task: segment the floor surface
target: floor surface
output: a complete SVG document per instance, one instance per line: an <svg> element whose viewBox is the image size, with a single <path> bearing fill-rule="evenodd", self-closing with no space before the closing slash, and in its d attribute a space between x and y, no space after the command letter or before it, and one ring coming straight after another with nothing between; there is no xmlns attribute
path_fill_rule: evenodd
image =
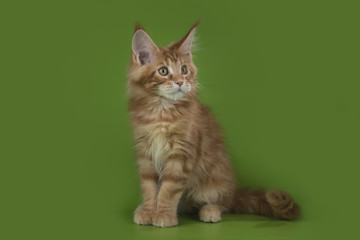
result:
<svg viewBox="0 0 360 240"><path fill-rule="evenodd" d="M297 239L302 239L302 237L306 231L307 224L303 220L293 222L269 219L265 217L249 215L232 215L229 214L224 216L222 221L218 223L202 223L195 217L189 216L179 217L179 226L171 228L164 229L151 226L138 226L129 221L123 222L124 233L133 239L200 239L198 240L204 239L209 240L214 239Z"/></svg>

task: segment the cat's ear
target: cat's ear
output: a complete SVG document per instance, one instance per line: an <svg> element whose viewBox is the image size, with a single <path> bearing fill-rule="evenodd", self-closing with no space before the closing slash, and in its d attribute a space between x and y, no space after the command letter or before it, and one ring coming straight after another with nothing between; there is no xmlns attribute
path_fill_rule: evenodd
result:
<svg viewBox="0 0 360 240"><path fill-rule="evenodd" d="M195 31L197 26L200 22L201 21L197 21L191 28L185 36L177 43L179 50L182 54L183 56L191 59L192 55L192 49L195 35Z"/></svg>
<svg viewBox="0 0 360 240"><path fill-rule="evenodd" d="M133 36L132 43L132 51L135 56L136 61L141 65L144 65L150 63L154 60L156 53L159 49L146 32L146 31L137 24L135 28L135 32Z"/></svg>

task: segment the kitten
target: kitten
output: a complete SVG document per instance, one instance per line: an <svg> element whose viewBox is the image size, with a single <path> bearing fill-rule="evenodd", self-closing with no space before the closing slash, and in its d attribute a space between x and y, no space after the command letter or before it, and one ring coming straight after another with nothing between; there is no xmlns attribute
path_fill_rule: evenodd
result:
<svg viewBox="0 0 360 240"><path fill-rule="evenodd" d="M143 28L137 25L132 40L132 56L128 75L129 105L136 146L137 161L141 183L143 202L135 211L134 219L135 223L143 225L152 225L160 227L170 227L178 225L177 213L190 213L194 211L199 211L200 220L204 222L217 222L221 220L222 213L250 213L290 220L295 219L299 214L299 207L286 192L275 190L265 191L257 190L237 189L231 164L227 155L220 129L209 109L200 102L197 96L197 83L196 76L197 70L193 62L191 49L198 21L181 40L166 47L160 47L155 44Z"/></svg>

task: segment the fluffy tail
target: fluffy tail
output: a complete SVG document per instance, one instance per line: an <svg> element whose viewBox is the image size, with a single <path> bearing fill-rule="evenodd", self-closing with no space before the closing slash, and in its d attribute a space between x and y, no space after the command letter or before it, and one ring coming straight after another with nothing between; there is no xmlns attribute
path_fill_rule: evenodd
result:
<svg viewBox="0 0 360 240"><path fill-rule="evenodd" d="M285 192L278 190L274 190L264 191L260 190L238 189L236 193L236 198L234 202L233 212L237 213L241 213L256 214L271 217L277 218L281 219L292 220L296 219L300 214L300 210L298 205L294 202L290 195Z"/></svg>

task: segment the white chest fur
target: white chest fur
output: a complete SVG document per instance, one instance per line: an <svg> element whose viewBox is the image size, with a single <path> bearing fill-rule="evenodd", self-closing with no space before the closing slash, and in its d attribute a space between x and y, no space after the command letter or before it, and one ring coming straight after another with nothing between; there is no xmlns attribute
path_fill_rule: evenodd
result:
<svg viewBox="0 0 360 240"><path fill-rule="evenodd" d="M162 126L156 126L151 129L148 129L147 136L148 134L148 143L147 141L148 149L147 147L148 154L152 159L156 168L160 173L163 168L164 162L169 155L171 150L171 146L168 137L168 131L166 127Z"/></svg>

